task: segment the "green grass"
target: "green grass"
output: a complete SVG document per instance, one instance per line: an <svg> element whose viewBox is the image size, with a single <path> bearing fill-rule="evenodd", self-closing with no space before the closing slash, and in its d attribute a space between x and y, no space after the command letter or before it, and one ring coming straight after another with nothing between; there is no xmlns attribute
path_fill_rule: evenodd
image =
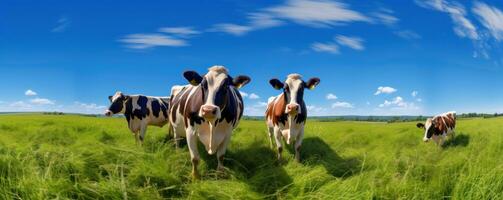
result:
<svg viewBox="0 0 503 200"><path fill-rule="evenodd" d="M414 123L314 122L308 122L302 152L302 163L295 163L292 150L284 151L285 163L277 164L274 150L270 149L265 126L262 121L242 121L239 128L235 131L225 159L226 173L220 176L216 171L216 158L208 155L201 149L202 159L200 166L202 180L192 181L190 177L191 166L187 146L175 151L172 144L163 144L166 128L150 127L143 147L137 147L124 119L70 116L18 115L1 115L0 120L0 199L161 199L165 198L216 199L450 199L503 199L503 118L458 120L457 138L441 149L432 144L422 142L422 131L416 128Z"/></svg>

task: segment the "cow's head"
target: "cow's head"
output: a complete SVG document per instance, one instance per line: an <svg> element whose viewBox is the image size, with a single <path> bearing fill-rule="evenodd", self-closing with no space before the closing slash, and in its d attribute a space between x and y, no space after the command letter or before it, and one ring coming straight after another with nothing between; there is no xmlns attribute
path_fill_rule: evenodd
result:
<svg viewBox="0 0 503 200"><path fill-rule="evenodd" d="M417 127L425 130L424 136L423 139L424 142L428 142L431 138L435 132L435 125L436 121L431 118L427 118L426 122L424 124L422 123L417 123Z"/></svg>
<svg viewBox="0 0 503 200"><path fill-rule="evenodd" d="M273 88L278 89L282 89L284 94L285 102L287 103L285 107L285 113L294 115L295 114L300 114L301 110L300 105L303 101L304 89L307 88L311 90L315 88L320 82L320 79L315 77L310 79L306 82L301 79L301 75L297 74L289 74L287 79L284 83L277 79L271 79L269 82Z"/></svg>
<svg viewBox="0 0 503 200"><path fill-rule="evenodd" d="M247 76L243 76L241 75L234 78L228 75L228 72L226 68L222 66L214 66L209 68L209 72L204 76L200 76L197 72L193 71L187 71L183 73L184 77L188 80L190 84L194 86L198 86L202 93L203 105L200 107L198 115L208 121L212 121L217 120L221 118L221 112L227 105L228 95L233 95L229 93L231 93L230 86L238 89L243 86L250 82L251 79Z"/></svg>
<svg viewBox="0 0 503 200"><path fill-rule="evenodd" d="M130 97L126 95L119 91L118 91L112 96L110 96L108 97L111 103L111 104L107 110L105 111L105 115L107 116L111 116L114 114L120 113L124 113L125 111L125 104L126 102Z"/></svg>

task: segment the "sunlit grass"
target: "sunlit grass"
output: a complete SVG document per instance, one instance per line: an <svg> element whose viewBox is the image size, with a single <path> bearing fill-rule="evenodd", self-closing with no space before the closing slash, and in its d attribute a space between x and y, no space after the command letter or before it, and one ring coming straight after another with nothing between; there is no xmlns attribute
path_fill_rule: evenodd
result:
<svg viewBox="0 0 503 200"><path fill-rule="evenodd" d="M503 118L458 120L457 137L442 148L421 141L422 132L412 123L318 122L308 122L302 153L302 163L295 163L291 149L284 152L285 162L279 165L276 161L275 150L270 148L264 121L242 121L234 134L225 159L226 172L223 176L216 171L216 158L206 155L202 150L203 159L200 165L202 180L192 181L190 177L191 166L187 146L176 151L172 144L163 144L167 129L150 127L143 147L137 147L124 119L73 116L25 115L1 115L0 120L0 199L152 199L175 198L210 199L395 199L503 199Z"/></svg>

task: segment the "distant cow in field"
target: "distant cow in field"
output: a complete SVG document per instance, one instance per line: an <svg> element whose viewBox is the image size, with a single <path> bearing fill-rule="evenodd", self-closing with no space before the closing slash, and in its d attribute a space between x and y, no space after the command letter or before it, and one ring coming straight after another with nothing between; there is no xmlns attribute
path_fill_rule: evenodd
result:
<svg viewBox="0 0 503 200"><path fill-rule="evenodd" d="M437 145L443 145L448 135L453 139L455 135L456 117L456 112L448 112L443 114L438 115L432 118L428 118L424 124L419 122L416 126L425 130L423 141L428 142L431 138L435 141Z"/></svg>
<svg viewBox="0 0 503 200"><path fill-rule="evenodd" d="M128 127L134 134L137 144L142 144L144 139L145 134L148 125L152 125L161 127L167 124L168 122L169 97L155 97L139 95L125 95L121 92L117 92L112 96L108 96L111 104L105 112L105 116L111 116L119 113L124 115L128 123Z"/></svg>
<svg viewBox="0 0 503 200"><path fill-rule="evenodd" d="M183 74L190 84L183 87L175 86L171 92L175 94L171 102L169 118L174 130L175 139L181 136L186 136L191 157L192 165L192 175L195 179L199 177L197 166L200 158L197 146L197 137L203 143L209 155L217 154L218 164L218 170L223 170L223 160L226 149L231 137L232 130L237 127L243 113L243 101L238 89L251 81L248 76L239 76L232 78L228 73L227 69L222 66L212 66L206 75L200 76L196 71L187 71Z"/></svg>
<svg viewBox="0 0 503 200"><path fill-rule="evenodd" d="M281 138L283 137L287 144L295 143L294 147L295 149L295 159L300 162L300 150L304 133L304 127L307 116L307 111L305 103L303 99L305 88L314 89L320 82L320 78L312 78L305 82L301 79L301 75L297 74L290 74L284 83L277 79L271 79L269 82L275 89L284 91L281 94L275 97L271 97L268 102L267 109L265 114L271 147L273 146L272 141L273 136L274 136L278 152L278 159L281 160L282 147Z"/></svg>

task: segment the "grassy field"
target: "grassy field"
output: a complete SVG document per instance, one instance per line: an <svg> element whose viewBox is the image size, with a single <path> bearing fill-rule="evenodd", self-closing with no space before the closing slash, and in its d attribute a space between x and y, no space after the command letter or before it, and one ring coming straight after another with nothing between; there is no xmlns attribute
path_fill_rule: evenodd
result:
<svg viewBox="0 0 503 200"><path fill-rule="evenodd" d="M216 173L216 158L208 155L200 148L203 158L200 166L202 180L192 181L190 177L191 166L187 146L175 151L173 144L163 144L166 128L149 128L144 147L138 147L126 126L125 119L71 116L17 115L0 115L0 199L154 199L173 198L206 199L442 199L503 199L503 118L458 120L456 139L440 149L431 143L422 143L422 131L416 128L414 123L318 122L308 121L302 152L302 163L295 163L292 151L284 151L285 162L281 165L276 162L275 150L270 149L264 123L260 121L243 121L234 133L225 161L227 171L223 176Z"/></svg>

